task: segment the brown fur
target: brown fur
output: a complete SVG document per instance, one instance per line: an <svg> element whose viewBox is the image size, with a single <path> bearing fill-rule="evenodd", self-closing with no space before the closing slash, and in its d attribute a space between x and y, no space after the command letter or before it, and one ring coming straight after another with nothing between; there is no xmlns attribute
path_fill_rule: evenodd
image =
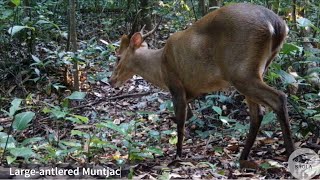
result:
<svg viewBox="0 0 320 180"><path fill-rule="evenodd" d="M294 147L291 135L286 104L286 95L266 85L263 81L262 77L263 73L278 52L287 34L287 27L284 21L271 11L263 7L249 4L242 3L223 7L205 16L189 28L183 31L175 33L169 38L164 48L157 50L151 50L136 41L141 37L140 33L134 34L129 45L128 43L121 43L120 49L125 49L121 54L121 59L116 68L110 80L111 85L119 86L134 74L140 75L147 80L156 85L164 89L169 90L172 95L178 129L178 134L177 155L181 157L185 121L187 117L187 103L199 95L233 86L240 92L246 96L249 106L251 121L250 130L246 144L240 158L242 160L246 159L255 140L262 118L259 104L270 106L277 114L283 133L288 156L294 149ZM130 39L123 39L121 40L126 42Z"/></svg>

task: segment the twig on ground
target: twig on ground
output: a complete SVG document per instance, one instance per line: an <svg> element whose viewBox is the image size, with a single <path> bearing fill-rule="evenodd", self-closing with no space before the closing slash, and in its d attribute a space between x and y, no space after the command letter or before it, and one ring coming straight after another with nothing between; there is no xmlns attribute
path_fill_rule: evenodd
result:
<svg viewBox="0 0 320 180"><path fill-rule="evenodd" d="M309 149L310 148L320 150L320 145L310 142L307 142L306 145Z"/></svg>
<svg viewBox="0 0 320 180"><path fill-rule="evenodd" d="M98 104L102 102L113 100L120 99L129 98L127 97L135 98L151 94L153 92L146 92L142 93L138 93L128 94L121 95L110 97L106 97L93 102L88 104L82 105L75 107L71 108L71 110L79 109L82 108L92 106Z"/></svg>

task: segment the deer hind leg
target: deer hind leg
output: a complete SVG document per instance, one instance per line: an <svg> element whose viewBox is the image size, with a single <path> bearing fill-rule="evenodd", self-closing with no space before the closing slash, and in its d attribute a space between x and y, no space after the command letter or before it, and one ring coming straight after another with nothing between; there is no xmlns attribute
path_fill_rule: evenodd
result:
<svg viewBox="0 0 320 180"><path fill-rule="evenodd" d="M237 80L233 81L233 84L236 88L239 91L252 101L254 103L266 105L272 108L275 113L277 114L277 118L280 123L281 128L288 157L294 150L294 144L292 139L288 117L287 105L286 101L286 96L283 92L275 90L267 85L258 77L248 76L247 78L243 78L243 80ZM245 153L243 156L245 159Z"/></svg>
<svg viewBox="0 0 320 180"><path fill-rule="evenodd" d="M258 132L260 127L261 123L263 117L261 112L260 105L252 101L247 97L246 96L246 100L249 108L250 118L250 126L249 133L246 140L245 146L241 154L240 159L241 160L247 160L249 154L252 147L254 143Z"/></svg>

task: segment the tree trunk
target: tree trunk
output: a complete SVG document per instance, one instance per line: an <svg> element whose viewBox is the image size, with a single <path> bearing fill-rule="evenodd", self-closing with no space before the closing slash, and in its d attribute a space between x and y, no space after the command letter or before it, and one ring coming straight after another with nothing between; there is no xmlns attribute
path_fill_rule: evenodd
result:
<svg viewBox="0 0 320 180"><path fill-rule="evenodd" d="M75 11L76 7L76 3L75 0L69 0L70 10L70 33L71 51L74 52L74 53L76 57L77 47L77 42L76 25L76 15ZM79 69L78 62L75 58L73 62L74 63L73 68L73 79L74 81L73 88L75 91L79 91L80 87L79 82Z"/></svg>
<svg viewBox="0 0 320 180"><path fill-rule="evenodd" d="M34 45L35 37L34 32L32 31L30 31L29 37L27 39L28 49L29 53L28 55L31 60L31 55L34 54L35 48L35 43ZM24 1L24 5L26 8L24 10L24 15L25 17L29 17L31 22L33 20L32 13L33 8L32 8L34 4L32 1L33 0L26 0Z"/></svg>
<svg viewBox="0 0 320 180"><path fill-rule="evenodd" d="M70 11L69 6L70 8L70 2L67 2L69 3L65 6L66 16L66 21L68 22L67 31L68 31L67 38L66 51L70 51L70 22L71 22L70 17L70 13L71 15ZM64 85L69 86L67 87L71 86L71 83L69 83L69 75L70 77L69 70L69 65L65 64L64 66L63 79Z"/></svg>
<svg viewBox="0 0 320 180"><path fill-rule="evenodd" d="M217 9L217 8L222 6L222 0L209 0L208 9L208 11L211 11Z"/></svg>
<svg viewBox="0 0 320 180"><path fill-rule="evenodd" d="M293 26L294 30L297 31L296 15L296 0L292 0L292 20L294 25Z"/></svg>
<svg viewBox="0 0 320 180"><path fill-rule="evenodd" d="M142 10L141 13L142 17L141 19L141 23L139 24L143 25L141 26L146 25L146 30L151 30L152 28L151 17L149 9L150 7L148 5L148 0L140 0L140 9Z"/></svg>
<svg viewBox="0 0 320 180"><path fill-rule="evenodd" d="M206 9L205 0L199 0L199 11L201 15L202 16L203 16L207 13Z"/></svg>
<svg viewBox="0 0 320 180"><path fill-rule="evenodd" d="M209 0L209 7L218 6L220 6L220 4L219 0Z"/></svg>

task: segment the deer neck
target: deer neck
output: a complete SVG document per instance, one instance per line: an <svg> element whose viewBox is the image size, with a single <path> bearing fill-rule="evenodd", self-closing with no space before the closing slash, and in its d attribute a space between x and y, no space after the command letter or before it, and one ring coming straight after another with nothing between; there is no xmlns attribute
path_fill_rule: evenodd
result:
<svg viewBox="0 0 320 180"><path fill-rule="evenodd" d="M135 73L141 76L146 80L151 83L163 89L167 89L167 88L164 82L162 73L161 68L161 64L163 56L163 48L155 50L151 49L147 49L139 50L136 52L136 61L137 63L135 69Z"/></svg>

